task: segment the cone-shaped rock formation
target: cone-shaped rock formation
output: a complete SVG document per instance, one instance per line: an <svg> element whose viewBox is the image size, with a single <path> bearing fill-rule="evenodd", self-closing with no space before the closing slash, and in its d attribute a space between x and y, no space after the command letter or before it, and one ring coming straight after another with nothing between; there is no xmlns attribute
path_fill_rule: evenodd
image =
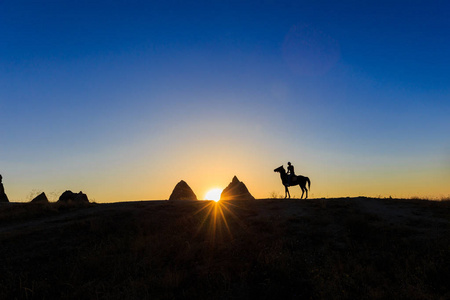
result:
<svg viewBox="0 0 450 300"><path fill-rule="evenodd" d="M234 176L231 183L223 190L221 195L220 200L253 200L255 199L250 193L244 183L238 180L239 179L235 176Z"/></svg>
<svg viewBox="0 0 450 300"><path fill-rule="evenodd" d="M58 201L56 202L61 202L66 203L70 202L77 203L89 203L88 196L80 191L78 194L73 192L69 190L67 190L60 196Z"/></svg>
<svg viewBox="0 0 450 300"><path fill-rule="evenodd" d="M198 200L197 197L193 191L185 181L181 180L175 187L172 193L169 198L169 200Z"/></svg>
<svg viewBox="0 0 450 300"><path fill-rule="evenodd" d="M9 200L4 190L4 188L2 182L2 177L0 174L0 202L9 202Z"/></svg>
<svg viewBox="0 0 450 300"><path fill-rule="evenodd" d="M45 193L43 192L37 196L32 200L31 199L31 203L49 203L48 199Z"/></svg>

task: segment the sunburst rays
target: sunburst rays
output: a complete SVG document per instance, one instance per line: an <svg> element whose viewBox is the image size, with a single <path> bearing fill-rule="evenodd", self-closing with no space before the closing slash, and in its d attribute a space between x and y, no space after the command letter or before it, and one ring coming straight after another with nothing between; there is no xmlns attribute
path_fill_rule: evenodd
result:
<svg viewBox="0 0 450 300"><path fill-rule="evenodd" d="M234 239L233 229L229 222L233 221L235 222L241 227L246 227L243 223L233 211L233 208L237 208L236 204L233 204L228 201L221 201L217 202L213 201L207 201L203 206L194 213L194 215L203 214L203 216L197 229L196 234L197 235L205 231L210 245L215 247L216 243Z"/></svg>

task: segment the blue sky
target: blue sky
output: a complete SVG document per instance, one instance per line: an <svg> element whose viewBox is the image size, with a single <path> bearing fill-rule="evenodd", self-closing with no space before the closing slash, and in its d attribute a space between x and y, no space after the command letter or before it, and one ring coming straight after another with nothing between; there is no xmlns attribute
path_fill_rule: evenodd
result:
<svg viewBox="0 0 450 300"><path fill-rule="evenodd" d="M273 168L291 161L299 173L311 177L313 197L359 196L444 197L449 196L450 163L449 116L450 110L450 5L443 1L284 1L207 1L203 2L167 1L162 4L150 1L16 1L0 3L0 169L9 198L15 201L26 201L32 191L41 190L55 195L67 189L82 190L99 202L148 199L167 199L178 180L184 179L201 198L211 188L224 188L236 174L258 199L284 191Z"/></svg>

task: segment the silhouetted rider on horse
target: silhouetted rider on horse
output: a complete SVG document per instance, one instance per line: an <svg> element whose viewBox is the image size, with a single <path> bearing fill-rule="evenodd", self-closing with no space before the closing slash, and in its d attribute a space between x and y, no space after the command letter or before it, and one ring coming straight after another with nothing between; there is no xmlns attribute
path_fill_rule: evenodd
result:
<svg viewBox="0 0 450 300"><path fill-rule="evenodd" d="M308 190L306 186L307 186L307 184L309 189L311 184L309 178L301 175L295 175L294 171L294 167L292 166L290 162L288 162L288 172L286 172L285 167L281 166L273 170L276 172L280 173L280 177L283 185L285 188L285 198L290 195L288 187L291 186L299 185L302 191L302 195L301 195L300 199L302 199L305 192L306 192L306 196L305 199L308 198Z"/></svg>
<svg viewBox="0 0 450 300"><path fill-rule="evenodd" d="M290 186L291 185L293 176L295 176L294 167L290 162L286 163L288 164L287 170L288 180L288 186Z"/></svg>

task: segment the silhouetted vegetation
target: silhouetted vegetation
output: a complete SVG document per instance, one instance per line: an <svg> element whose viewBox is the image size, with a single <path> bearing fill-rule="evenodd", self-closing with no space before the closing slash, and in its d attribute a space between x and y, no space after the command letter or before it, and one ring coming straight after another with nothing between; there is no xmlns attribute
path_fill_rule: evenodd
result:
<svg viewBox="0 0 450 300"><path fill-rule="evenodd" d="M450 201L397 200L360 198L340 199L288 200L271 199L251 201L228 201L216 203L211 201L186 202L160 201L65 206L52 203L40 205L26 204L0 204L0 299L168 299L179 298L202 299L310 299L388 299L444 299L450 297L448 282L450 273Z"/></svg>

